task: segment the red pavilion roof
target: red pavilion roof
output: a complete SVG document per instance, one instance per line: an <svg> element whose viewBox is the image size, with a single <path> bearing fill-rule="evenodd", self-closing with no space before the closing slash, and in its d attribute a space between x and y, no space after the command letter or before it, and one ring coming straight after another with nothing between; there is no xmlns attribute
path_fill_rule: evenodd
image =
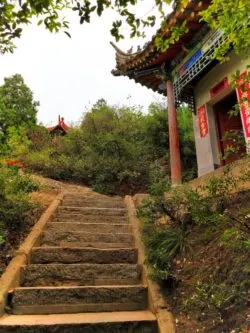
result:
<svg viewBox="0 0 250 333"><path fill-rule="evenodd" d="M55 130L60 129L64 132L67 133L70 129L70 127L65 123L64 118L59 116L58 119L58 123L57 125L52 127L48 127L48 130L50 133L54 131Z"/></svg>

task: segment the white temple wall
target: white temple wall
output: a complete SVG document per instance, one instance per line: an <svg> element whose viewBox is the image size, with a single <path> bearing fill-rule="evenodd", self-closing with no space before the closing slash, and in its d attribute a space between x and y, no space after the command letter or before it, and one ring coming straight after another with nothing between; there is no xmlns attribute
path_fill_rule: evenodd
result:
<svg viewBox="0 0 250 333"><path fill-rule="evenodd" d="M241 73L246 70L247 66L250 62L250 58L243 60L232 53L230 61L217 65L197 83L194 90L196 110L197 111L200 106L204 105L206 106L208 122L208 134L201 139L199 130L197 113L193 117L193 121L198 169L198 177L212 171L221 164L220 159L217 139L215 118L214 116L213 105L227 95L232 89L230 86L219 93L215 97L211 98L210 93L210 89L227 76L230 83L232 75L239 69Z"/></svg>

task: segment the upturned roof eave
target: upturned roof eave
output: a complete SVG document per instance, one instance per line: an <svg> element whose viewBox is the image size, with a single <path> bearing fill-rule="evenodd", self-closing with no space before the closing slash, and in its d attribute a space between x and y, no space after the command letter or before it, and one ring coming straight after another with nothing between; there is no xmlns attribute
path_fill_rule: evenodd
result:
<svg viewBox="0 0 250 333"><path fill-rule="evenodd" d="M168 58L168 54L171 49L180 43L183 39L189 35L193 36L199 29L201 25L199 16L199 12L207 8L211 0L189 0L183 8L176 7L176 9L168 15L164 29L161 27L152 38L151 40L143 50L132 54L123 52L116 46L112 44L116 51L116 69L117 73L123 73L119 75L124 75L127 71L135 69L140 69L147 68L154 65L161 58ZM157 49L155 41L157 35L162 34L166 35L171 33L170 29L178 22L184 21L184 16L187 21L189 26L194 28L190 32L182 36L181 40L176 42L176 44L171 45L171 47L164 52ZM176 51L176 55L179 53Z"/></svg>
<svg viewBox="0 0 250 333"><path fill-rule="evenodd" d="M49 127L47 128L50 133L54 131L55 130L60 129L64 131L66 133L70 130L70 126L69 128L65 123L63 124L57 124L57 125L53 127Z"/></svg>

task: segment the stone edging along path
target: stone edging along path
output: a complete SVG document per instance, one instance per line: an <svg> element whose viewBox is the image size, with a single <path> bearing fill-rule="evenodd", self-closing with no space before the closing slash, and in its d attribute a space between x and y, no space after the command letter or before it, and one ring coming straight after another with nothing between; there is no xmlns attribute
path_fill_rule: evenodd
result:
<svg viewBox="0 0 250 333"><path fill-rule="evenodd" d="M60 193L41 216L37 223L32 227L31 231L25 240L21 245L17 251L15 256L8 265L6 270L0 279L0 316L4 315L9 291L19 285L20 281L20 275L21 267L27 264L29 259L29 255L33 246L35 245L47 223L51 217L57 209L63 199L64 195L63 193Z"/></svg>
<svg viewBox="0 0 250 333"><path fill-rule="evenodd" d="M148 303L150 311L155 314L158 323L159 333L174 333L175 329L174 320L172 314L168 310L169 307L166 301L161 294L158 285L147 277L150 275L150 270L144 265L145 255L145 247L141 239L140 231L141 225L141 221L137 218L135 205L133 200L131 196L125 196L125 203L127 207L129 220L132 226L135 240L135 246L138 250L138 263L142 265L143 268L142 273L142 279L148 287Z"/></svg>
<svg viewBox="0 0 250 333"><path fill-rule="evenodd" d="M65 193L62 192L50 205L32 229L26 239L16 252L16 256L12 260L8 266L0 281L0 317L6 314L6 307L9 303L9 293L13 290L23 289L19 287L21 283L21 272L24 266L30 265L32 260L31 255L32 248L38 244L43 233L45 237L44 229L51 229L52 235L55 227L60 228L63 223L58 222L52 222L48 227L48 223L52 218L56 221L54 213L65 215L65 214L71 218L72 216L76 219L72 225L80 229L80 225L84 226L85 225L77 222L75 211L76 209L81 211L82 207L71 207L69 212L69 207L65 206L59 207L66 198ZM150 316L147 314L149 320L148 325L144 318L145 332L155 332L155 328L153 321L157 320L158 332L161 333L173 333L175 332L173 319L171 314L168 310L168 305L165 299L161 296L158 285L147 278L150 272L144 265L145 251L144 245L141 240L140 233L140 221L136 216L136 211L132 196L126 196L123 202L124 207L127 212L126 215L128 219L128 227L132 225L132 236L134 240L133 243L133 248L137 248L138 254L138 259L137 263L142 269L141 278L140 276L141 283L136 281L137 289L140 287L144 292L146 298L147 308L152 314ZM105 316L111 316L108 320L115 321L112 314L114 310L111 306L110 315L106 311ZM94 207L92 208L84 208L86 214L93 214ZM110 208L108 208L106 213L106 220L108 217L108 222L112 220L109 212ZM127 282L128 284L127 289L132 291L134 282ZM121 219L119 209L118 209L115 220L117 221ZM100 216L100 212L98 212L98 202L95 202L96 208L96 216ZM85 321L87 313L81 313L81 320ZM73 289L87 289L90 287L80 287L76 285ZM119 232L115 235L124 238L127 234L119 234ZM129 310L133 317L133 308L130 307ZM100 285L101 290L109 288L108 285L104 288ZM18 320L15 316L10 317L15 319L8 319L10 320ZM65 234L65 230L62 230L58 233ZM117 290L122 286L114 286ZM123 320L123 318L125 311L119 320ZM135 303L139 302L136 295ZM90 219L91 216L88 215L84 217ZM71 316L72 324L75 318ZM98 285L92 288L99 289ZM111 226L107 225L105 226L111 228L112 224L111 222ZM22 316L18 318L24 318L23 321L26 317ZM85 226L89 228L88 222ZM123 327L123 332L127 332ZM56 288L52 287L52 289L59 290ZM61 238L55 242L61 241ZM60 318L64 315L58 315ZM116 300L120 302L120 298ZM10 325L14 325L11 321ZM135 332L139 332L136 328ZM117 226L122 226L122 223ZM47 242L51 241L49 238ZM105 266L103 266L102 273ZM139 315L140 311L136 313ZM110 231L108 228L106 231ZM89 238L87 242L90 242ZM85 312L84 310L79 312ZM91 241L93 244L94 240ZM102 210L106 208L101 208ZM84 325L80 327L85 327ZM107 235L105 235L106 239ZM23 288L24 292L25 288Z"/></svg>

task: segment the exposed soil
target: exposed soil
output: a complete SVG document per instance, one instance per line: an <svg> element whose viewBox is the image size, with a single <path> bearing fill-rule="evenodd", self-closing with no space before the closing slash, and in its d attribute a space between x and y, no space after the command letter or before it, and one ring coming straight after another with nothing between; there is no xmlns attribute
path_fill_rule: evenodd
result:
<svg viewBox="0 0 250 333"><path fill-rule="evenodd" d="M0 277L12 258L13 258L17 249L22 242L28 234L32 227L56 196L56 192L46 191L36 192L32 194L31 201L39 204L39 206L29 211L28 216L28 222L23 228L22 232L16 231L18 232L13 232L7 237L5 242L0 248Z"/></svg>
<svg viewBox="0 0 250 333"><path fill-rule="evenodd" d="M205 184L214 177L218 177L222 176L225 169L228 165L225 167L221 167L214 171L204 175L188 182L188 184L191 188L195 189L200 186L202 186ZM247 157L236 161L231 164L230 163L232 176L235 177L239 178L248 170L250 170L250 158ZM244 179L238 179L237 183L237 187L235 188L235 192L239 192L239 188L242 190L250 190L250 182L249 178L248 180Z"/></svg>
<svg viewBox="0 0 250 333"><path fill-rule="evenodd" d="M219 225L207 227L193 227L186 239L185 244L186 248L184 256L175 261L175 272L177 280L176 284L171 290L165 287L162 288L167 298L175 318L176 326L176 333L204 332L209 333L250 333L250 315L249 308L250 302L249 293L250 282L249 256L250 252L248 247L242 247L241 238L250 239L250 190L231 195L227 205L227 214L228 218ZM233 227L239 234L223 241L223 233L227 230L232 230Z"/></svg>

